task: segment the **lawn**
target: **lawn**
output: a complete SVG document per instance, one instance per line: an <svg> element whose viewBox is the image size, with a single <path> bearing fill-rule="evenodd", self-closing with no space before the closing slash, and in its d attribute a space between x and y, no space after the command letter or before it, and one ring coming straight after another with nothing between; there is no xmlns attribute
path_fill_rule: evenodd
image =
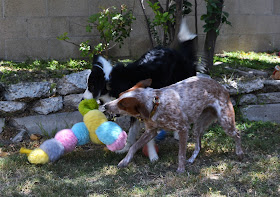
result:
<svg viewBox="0 0 280 197"><path fill-rule="evenodd" d="M178 149L178 144L170 132L164 141L159 142L159 161L152 163L139 151L127 168L119 169L116 164L125 156L105 151L103 146L90 144L78 147L72 152L65 155L56 162L43 165L35 165L28 163L26 156L18 153L21 146L33 149L41 144L46 138L36 141L27 140L21 143L8 145L0 144L0 190L1 196L280 196L280 125L267 122L255 122L244 120L237 111L237 127L242 133L242 143L245 153L245 157L242 161L238 161L234 152L234 142L223 131L219 125L213 124L205 134L202 140L202 149L193 165L187 165L186 172L180 175L176 173ZM255 61L263 63L266 70L273 71L274 66L278 63L273 61L278 58L270 54L265 55L272 60L259 60L260 56L254 57L232 57L234 53L216 56L216 61L222 61L226 64L242 66L251 66L248 62ZM191 156L194 146L191 138L190 140L187 153L187 157Z"/></svg>
<svg viewBox="0 0 280 197"><path fill-rule="evenodd" d="M38 166L28 163L26 156L18 153L20 145L35 148L40 142L36 142L12 145L8 147L2 147L2 151L10 151L10 155L0 158L0 186L2 196L95 196L99 195L108 196L129 196L133 195L144 196L159 196L163 195L180 196L280 196L280 129L279 125L269 123L241 121L237 125L242 132L243 147L246 153L245 158L241 161L237 160L234 153L234 142L224 134L223 130L217 125L212 126L203 138L202 149L194 164L187 166L186 173L180 175L176 173L177 164L178 144L169 133L166 139L159 144L159 161L155 163L150 163L147 157L143 156L141 152L137 153L133 161L127 168L121 169L117 168L117 164L125 156L104 151L102 146L92 144L79 147L74 151L62 157L56 162ZM191 155L194 145L190 140L187 156Z"/></svg>
<svg viewBox="0 0 280 197"><path fill-rule="evenodd" d="M81 60L72 60L61 62L53 60L49 61L43 60L36 60L34 61L28 60L24 62L0 61L0 83L6 83L6 84L23 82L36 81L40 81L47 80L51 78L60 78L65 75L70 73L79 71L91 68L91 64L89 62Z"/></svg>

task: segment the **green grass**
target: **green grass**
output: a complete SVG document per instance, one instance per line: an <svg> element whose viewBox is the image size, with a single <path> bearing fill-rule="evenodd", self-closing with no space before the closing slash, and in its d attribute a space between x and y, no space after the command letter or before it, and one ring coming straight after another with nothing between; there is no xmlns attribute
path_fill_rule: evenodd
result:
<svg viewBox="0 0 280 197"><path fill-rule="evenodd" d="M160 149L159 154L160 158L158 162L151 164L148 159L138 152L129 166L123 169L117 168L117 164L125 156L104 151L102 146L92 144L78 148L74 151L62 157L56 162L43 165L33 165L28 163L26 156L16 152L9 156L0 159L0 188L2 196L127 196L160 196L164 195L179 196L280 196L280 129L279 125L271 123L242 121L236 125L242 132L243 148L247 156L240 162L235 158L233 140L224 134L223 130L217 125L213 125L203 137L202 149L194 164L187 165L186 172L179 176L176 172L177 165L178 143L170 136L159 144ZM194 145L190 141L187 156L189 157L193 150ZM2 147L2 151L8 151L12 147ZM29 148L34 148L35 144L29 144ZM19 144L12 148L19 149Z"/></svg>
<svg viewBox="0 0 280 197"><path fill-rule="evenodd" d="M70 60L65 62L61 62L54 60L47 61L45 60L28 60L24 62L0 61L0 82L8 84L16 83L24 81L26 82L33 81L38 81L47 80L51 78L60 78L67 74L91 68L91 63L83 60ZM224 69L225 66L229 66L232 68L250 68L267 71L272 73L275 66L280 63L280 58L272 53L263 53L247 52L239 51L237 52L224 52L223 54L219 54L214 57L214 62L222 62L223 64L218 66L214 66L211 70L210 74L214 77L216 76L220 77L222 75L231 75L232 71ZM129 59L117 60L126 63L133 61Z"/></svg>
<svg viewBox="0 0 280 197"><path fill-rule="evenodd" d="M0 61L0 82L8 84L21 82L24 81L26 82L31 81L38 81L47 80L50 78L60 78L67 74L68 74L86 69L91 68L91 64L85 61L81 60L70 60L66 62L60 62L53 60L49 61L41 60L34 60L36 61L26 60L28 61L18 63L10 61Z"/></svg>
<svg viewBox="0 0 280 197"><path fill-rule="evenodd" d="M159 144L159 161L152 163L139 151L127 168L121 169L117 168L117 164L125 156L104 151L102 146L91 144L76 148L73 152L65 155L56 162L43 165L33 165L28 162L26 156L18 153L21 146L33 149L43 142L24 142L17 144L6 145L0 142L0 151L11 153L5 157L0 157L0 190L1 196L280 196L280 125L267 122L256 122L244 120L236 109L237 127L242 133L242 143L246 156L241 162L237 160L234 151L234 141L225 134L220 126L215 124L206 132L202 140L202 149L194 164L188 165L184 174L180 175L176 173L178 149L178 143L172 138L171 134ZM237 52L225 53L215 57L215 61L224 62L222 66L215 66L211 72L212 75L222 76L228 73L224 68L225 64L234 68L247 67L272 72L275 65L280 63L279 58L271 54ZM32 73L46 70L51 75L62 75L68 72L74 72L91 66L83 63L71 65L55 62L42 62L38 63L25 63L21 64L2 62L0 66L4 82L9 81L9 72L29 71ZM186 157L190 157L195 146L190 140Z"/></svg>
<svg viewBox="0 0 280 197"><path fill-rule="evenodd" d="M219 77L222 75L232 75L232 71L231 71L224 69L225 66L229 66L229 67L238 69L247 68L255 69L263 71L267 71L267 72L272 74L273 70L276 65L280 64L280 58L274 53L262 53L250 52L238 51L236 52L224 52L223 54L219 54L214 57L214 62L222 62L223 64L217 66L213 66L212 70L210 72L211 76L215 76Z"/></svg>

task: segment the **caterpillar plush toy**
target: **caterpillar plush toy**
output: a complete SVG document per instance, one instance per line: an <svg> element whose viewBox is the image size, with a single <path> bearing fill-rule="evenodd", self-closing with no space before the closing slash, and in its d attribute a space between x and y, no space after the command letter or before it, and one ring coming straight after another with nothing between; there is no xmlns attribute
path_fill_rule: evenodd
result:
<svg viewBox="0 0 280 197"><path fill-rule="evenodd" d="M50 161L53 162L57 160L64 154L70 152L74 150L76 146L87 144L91 141L96 144L105 144L109 150L114 151L122 149L125 145L127 137L126 132L121 129L120 126L113 122L107 120L106 116L102 112L98 110L98 106L97 102L93 99L86 99L81 101L79 105L79 110L83 117L83 122L75 123L71 129L64 129L56 133L55 137L47 140L42 143L39 148L32 150L21 148L19 153L28 154L28 162L35 164L44 164Z"/></svg>

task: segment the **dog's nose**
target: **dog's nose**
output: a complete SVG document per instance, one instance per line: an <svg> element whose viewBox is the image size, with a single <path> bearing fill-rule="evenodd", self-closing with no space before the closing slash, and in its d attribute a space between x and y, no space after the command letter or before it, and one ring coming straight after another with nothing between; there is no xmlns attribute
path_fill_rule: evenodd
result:
<svg viewBox="0 0 280 197"><path fill-rule="evenodd" d="M103 105L105 110L108 110L108 105L106 104L104 105Z"/></svg>

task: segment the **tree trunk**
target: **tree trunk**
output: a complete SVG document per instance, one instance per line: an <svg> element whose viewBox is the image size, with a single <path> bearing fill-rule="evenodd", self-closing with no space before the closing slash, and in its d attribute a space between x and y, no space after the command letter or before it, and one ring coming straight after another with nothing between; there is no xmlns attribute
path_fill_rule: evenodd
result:
<svg viewBox="0 0 280 197"><path fill-rule="evenodd" d="M207 32L205 41L204 46L204 53L207 63L207 70L209 70L212 68L213 64L213 59L215 50L215 46L218 34L216 30L220 27L221 21L221 14L213 13L212 14L211 18L216 21L214 25L214 28ZM219 0L219 2L217 5L220 9L221 11L223 7L224 0Z"/></svg>
<svg viewBox="0 0 280 197"><path fill-rule="evenodd" d="M182 12L183 0L175 0L176 4L176 14L175 29L174 37L172 43L170 45L171 48L176 48L178 45L178 40L177 36L179 32L180 25L182 18Z"/></svg>

